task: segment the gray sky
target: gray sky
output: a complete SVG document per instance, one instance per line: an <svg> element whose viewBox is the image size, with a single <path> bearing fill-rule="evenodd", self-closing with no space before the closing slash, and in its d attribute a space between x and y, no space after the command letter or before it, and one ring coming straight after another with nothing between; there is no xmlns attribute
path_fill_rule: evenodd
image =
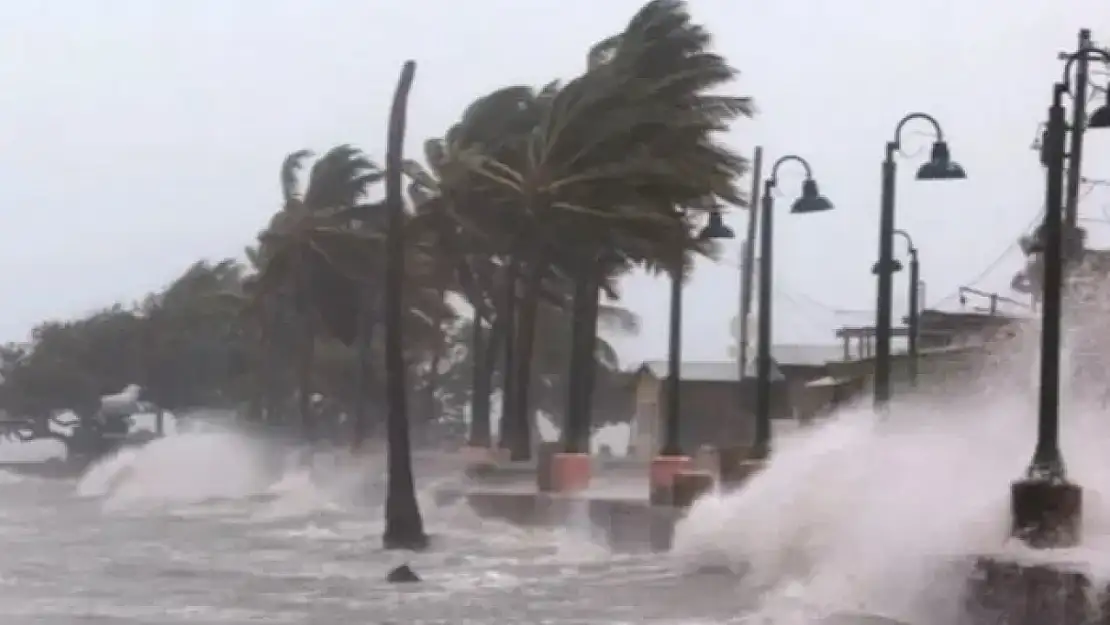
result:
<svg viewBox="0 0 1110 625"><path fill-rule="evenodd" d="M543 84L581 71L589 45L620 29L641 3L635 0L473 0L465 5L445 0L398 2L225 0L57 0L0 3L0 179L4 187L0 290L0 340L20 339L39 319L76 315L118 299L132 300L163 284L197 258L236 255L249 243L278 203L277 166L288 151L352 142L382 160L388 102L402 60L418 60L410 113L408 153L416 156L425 137L438 136L475 97L506 84ZM837 211L795 219L786 210L802 179L793 165L782 170L777 233L777 341L830 343L835 326L869 323L870 314L838 314L831 309L869 310L873 298L880 160L901 115L917 109L935 114L970 180L960 183L914 183L912 173L925 154L901 162L898 225L911 231L921 251L930 305L968 283L989 290L1004 290L1022 258L1013 245L1042 207L1043 176L1030 145L1062 68L1056 51L1072 48L1081 25L1110 45L1110 15L1103 0L774 0L692 0L694 16L715 31L718 47L743 73L733 91L755 97L761 111L756 119L738 124L727 140L745 152L762 143L771 159L793 151L808 158ZM686 292L685 346L688 359L723 359L737 299L736 245L726 248L727 264L701 267ZM624 303L643 315L644 333L620 344L626 361L662 356L666 343L666 283L642 276L626 282ZM1088 134L1086 175L1110 177L1110 132ZM1087 196L1084 216L1110 220L1110 188ZM904 147L911 153L928 146L925 126L911 125ZM1110 243L1110 225L1088 222L1093 242ZM745 216L734 213L728 221L741 232Z"/></svg>

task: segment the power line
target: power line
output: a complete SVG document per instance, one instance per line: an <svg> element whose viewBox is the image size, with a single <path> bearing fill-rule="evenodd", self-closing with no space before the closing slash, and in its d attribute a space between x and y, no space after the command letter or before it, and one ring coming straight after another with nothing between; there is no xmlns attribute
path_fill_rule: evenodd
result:
<svg viewBox="0 0 1110 625"><path fill-rule="evenodd" d="M937 300L930 306L925 306L934 308L953 299L958 297L960 292L960 287L973 286L980 282L1000 265L1015 248L1019 247L1019 242L1021 234L1013 238L1010 244L997 255L994 260L990 263L972 279L963 281L957 289L944 297ZM1030 222L1022 229L1022 233L1026 232L1036 224L1044 215L1044 208L1042 207Z"/></svg>

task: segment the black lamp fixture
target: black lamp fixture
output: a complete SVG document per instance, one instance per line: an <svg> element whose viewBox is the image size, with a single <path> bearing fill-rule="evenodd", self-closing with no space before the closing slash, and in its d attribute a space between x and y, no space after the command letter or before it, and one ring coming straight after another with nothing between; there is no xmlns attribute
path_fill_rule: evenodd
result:
<svg viewBox="0 0 1110 625"><path fill-rule="evenodd" d="M1097 109L1089 116L1086 124L1087 128L1110 128L1110 86L1106 88L1107 99L1107 103Z"/></svg>
<svg viewBox="0 0 1110 625"><path fill-rule="evenodd" d="M820 194L816 181L811 178L807 178L803 183L802 194L792 205L791 212L797 214L801 214L825 211L833 208L833 204L824 196Z"/></svg>
<svg viewBox="0 0 1110 625"><path fill-rule="evenodd" d="M723 239L730 239L735 238L735 233L733 229L726 225L720 212L716 210L710 213L708 224L699 233L698 238L702 240Z"/></svg>
<svg viewBox="0 0 1110 625"><path fill-rule="evenodd" d="M917 180L945 180L966 179L967 175L962 166L951 160L948 145L944 140L937 140L932 146L930 160L919 167L916 176Z"/></svg>

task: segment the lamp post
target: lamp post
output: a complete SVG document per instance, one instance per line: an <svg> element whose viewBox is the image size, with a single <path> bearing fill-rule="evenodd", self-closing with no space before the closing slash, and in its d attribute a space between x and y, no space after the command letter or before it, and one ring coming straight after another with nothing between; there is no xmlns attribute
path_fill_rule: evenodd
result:
<svg viewBox="0 0 1110 625"><path fill-rule="evenodd" d="M681 347L683 276L683 257L680 253L673 261L671 280L668 370L665 383L666 397L663 439L657 454L652 460L649 473L649 498L653 505L671 505L674 481L677 474L688 468L690 458L683 454L681 442ZM720 213L715 210L710 213L709 223L699 234L699 240L734 238L735 234L723 221Z"/></svg>
<svg viewBox="0 0 1110 625"><path fill-rule="evenodd" d="M873 270L878 279L875 332L874 397L876 407L883 407L890 400L890 366L892 322L893 274L896 270L893 254L893 236L895 229L895 199L896 165L894 157L901 147L901 133L907 123L916 120L925 120L933 126L937 137L932 147L930 160L919 168L916 175L917 180L950 180L967 178L964 169L950 158L949 150L939 123L931 115L915 112L905 116L897 124L893 140L886 144L885 157L882 167L882 181L879 230L879 258Z"/></svg>
<svg viewBox="0 0 1110 625"><path fill-rule="evenodd" d="M1081 251L1081 240L1074 237L1075 231L1069 230L1065 236L1064 186L1067 128L1062 98L1070 91L1071 65L1081 59L1085 61L1100 59L1110 64L1110 53L1082 44L1080 49L1067 57L1063 82L1054 85L1042 147L1042 161L1046 168L1045 218L1030 251L1042 253L1043 265L1042 325L1037 440L1032 460L1025 477L1011 486L1012 533L1034 548L1053 548L1073 546L1079 542L1082 504L1082 489L1067 479L1065 465L1059 445L1059 386L1062 298L1065 260L1075 259ZM1110 127L1110 101L1088 117L1085 125L1073 126L1072 132L1081 132L1085 129ZM1080 164L1075 160L1070 166L1077 169Z"/></svg>
<svg viewBox="0 0 1110 625"><path fill-rule="evenodd" d="M914 244L912 238L905 230L897 229L894 234L901 237L906 241L910 258L910 271L908 291L908 305L909 309L907 335L910 379L912 384L916 387L918 375L918 343L920 327L920 307L919 302L920 280L920 267L918 249Z"/></svg>
<svg viewBox="0 0 1110 625"><path fill-rule="evenodd" d="M802 165L806 175L802 188L802 195L793 203L791 212L801 214L826 211L833 208L832 202L820 194L809 164L803 157L788 154L778 159L771 168L770 176L765 181L761 204L760 257L759 274L757 346L757 372L755 429L751 455L752 460L765 460L770 453L771 431L772 324L773 288L773 237L774 191L777 185L777 175L779 167L788 162L796 162Z"/></svg>
<svg viewBox="0 0 1110 625"><path fill-rule="evenodd" d="M664 438L659 452L659 456L674 457L682 456L680 436L680 421L681 399L680 394L681 378L680 374L682 339L681 333L682 327L683 261L681 254L674 262L671 275L669 343L668 356L668 376L666 382L666 405ZM699 239L705 240L734 238L735 232L725 224L719 211L712 211L708 224L699 234Z"/></svg>

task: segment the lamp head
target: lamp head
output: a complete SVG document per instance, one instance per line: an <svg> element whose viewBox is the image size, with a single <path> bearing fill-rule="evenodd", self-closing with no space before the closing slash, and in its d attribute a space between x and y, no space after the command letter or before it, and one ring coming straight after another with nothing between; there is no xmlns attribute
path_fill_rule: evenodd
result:
<svg viewBox="0 0 1110 625"><path fill-rule="evenodd" d="M710 213L709 221L705 228L699 233L698 238L702 240L719 239L730 239L735 237L734 231L724 223L720 211L714 211Z"/></svg>
<svg viewBox="0 0 1110 625"><path fill-rule="evenodd" d="M1087 124L1087 128L1110 128L1110 87L1107 88L1107 103L1097 109L1088 117Z"/></svg>
<svg viewBox="0 0 1110 625"><path fill-rule="evenodd" d="M833 205L827 198L820 194L816 182L811 178L807 178L803 184L802 195L793 203L791 213L805 213L820 212L832 209Z"/></svg>
<svg viewBox="0 0 1110 625"><path fill-rule="evenodd" d="M951 160L948 147L946 141L936 141L932 146L930 160L919 168L916 176L917 180L943 180L966 179L966 172L959 164Z"/></svg>

